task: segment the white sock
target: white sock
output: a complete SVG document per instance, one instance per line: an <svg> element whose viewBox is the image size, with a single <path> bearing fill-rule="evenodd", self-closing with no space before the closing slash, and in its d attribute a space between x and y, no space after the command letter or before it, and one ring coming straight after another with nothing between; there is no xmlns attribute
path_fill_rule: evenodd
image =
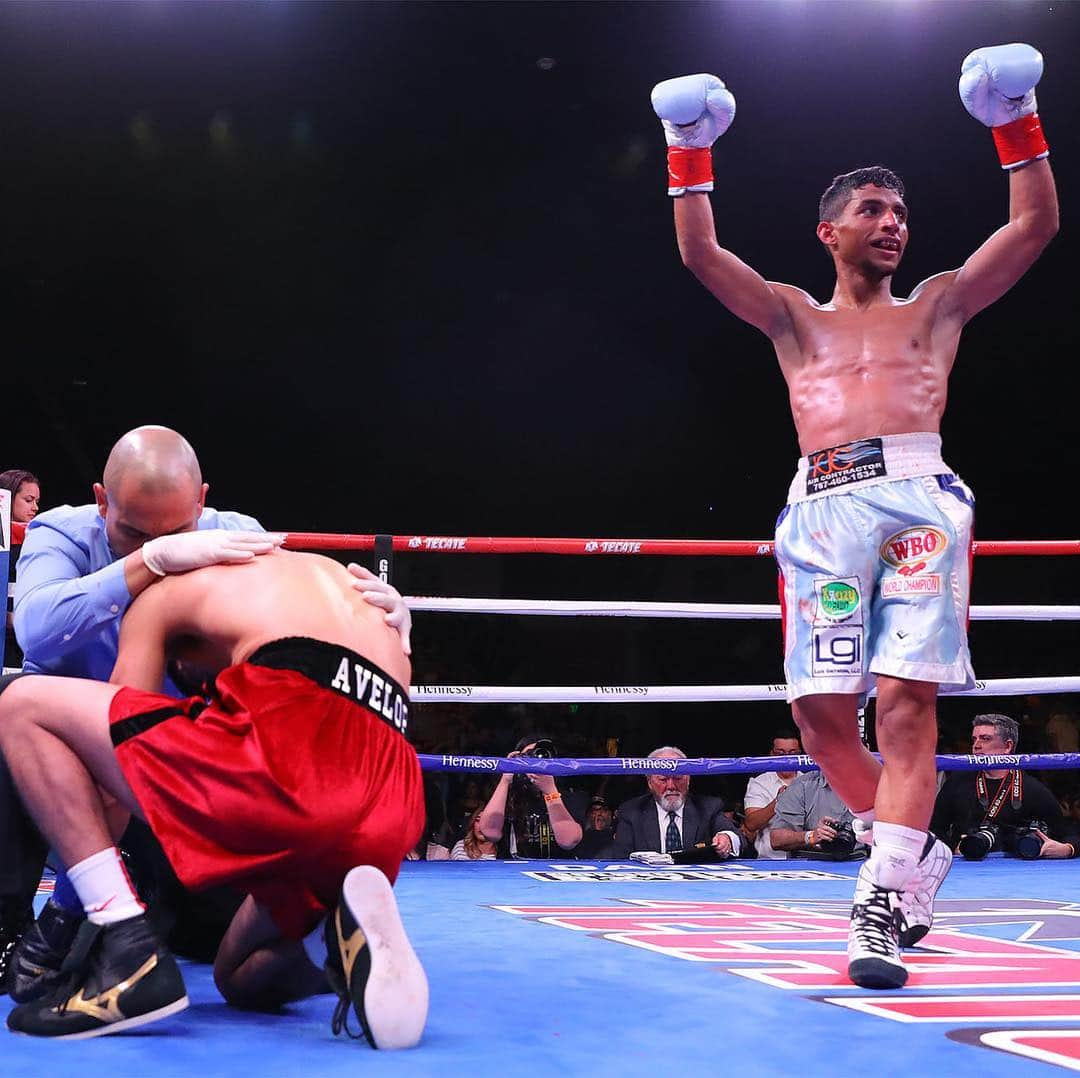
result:
<svg viewBox="0 0 1080 1078"><path fill-rule="evenodd" d="M876 821L874 825L874 840L868 866L871 875L877 885L891 891L903 891L914 874L927 841L927 832L913 829L901 825Z"/></svg>
<svg viewBox="0 0 1080 1078"><path fill-rule="evenodd" d="M96 924L108 924L132 918L143 913L145 908L136 895L122 862L119 851L116 847L109 847L79 862L68 869L68 876L82 904L89 921Z"/></svg>

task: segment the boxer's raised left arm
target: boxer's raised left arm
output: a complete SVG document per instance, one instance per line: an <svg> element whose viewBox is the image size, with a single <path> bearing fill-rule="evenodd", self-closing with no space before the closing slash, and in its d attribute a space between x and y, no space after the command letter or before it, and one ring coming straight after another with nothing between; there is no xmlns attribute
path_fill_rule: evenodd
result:
<svg viewBox="0 0 1080 1078"><path fill-rule="evenodd" d="M965 322L1002 296L1030 268L1058 230L1058 204L1055 184L1048 160L1049 150L1038 116L1034 88L1042 74L1042 55L1029 45L1012 44L975 50L963 62L959 90L964 106L976 119L992 129L1002 168L1010 172L1009 221L978 248L955 275L943 298L943 312Z"/></svg>

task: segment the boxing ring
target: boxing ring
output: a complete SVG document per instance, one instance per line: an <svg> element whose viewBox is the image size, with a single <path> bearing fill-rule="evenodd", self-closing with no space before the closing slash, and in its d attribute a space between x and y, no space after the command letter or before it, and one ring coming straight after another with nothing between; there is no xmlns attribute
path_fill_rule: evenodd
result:
<svg viewBox="0 0 1080 1078"><path fill-rule="evenodd" d="M16 1076L93 1067L110 1076L269 1075L435 1074L504 1075L512 1068L552 1068L566 1074L652 1075L667 1065L702 1074L845 1074L860 1068L885 1076L948 1073L1035 1075L1080 1068L1080 862L1018 862L993 853L982 863L957 860L938 897L935 927L917 948L904 952L911 979L902 991L874 992L856 988L846 978L846 929L858 863L802 859L666 866L607 861L405 862L395 890L402 916L431 983L431 1005L424 1039L416 1051L382 1054L330 1035L333 996L315 997L270 1016L232 1010L220 1000L207 966L182 963L192 1005L188 1012L140 1030L84 1043L51 1043L13 1037L4 1040L3 1073ZM518 554L771 556L768 542L293 535L286 542L292 549L375 550L376 571L389 575L395 552ZM415 685L413 703L782 701L784 685L599 686ZM646 617L760 620L779 618L779 607L758 604L644 603L414 597L408 605L422 617L447 612L521 616ZM490 775L497 771L642 775L651 765L637 758L522 760L475 754L425 754L424 769ZM704 775L812 769L811 759L803 756L695 759L673 762L678 771ZM987 696L1080 692L1080 676L983 680L962 695ZM1030 754L1007 757L941 756L942 770L1000 767L1077 768L1076 754ZM1080 621L1080 606L972 606L972 620ZM975 555L1078 555L1080 541L976 543ZM0 998L0 1018L12 1006Z"/></svg>

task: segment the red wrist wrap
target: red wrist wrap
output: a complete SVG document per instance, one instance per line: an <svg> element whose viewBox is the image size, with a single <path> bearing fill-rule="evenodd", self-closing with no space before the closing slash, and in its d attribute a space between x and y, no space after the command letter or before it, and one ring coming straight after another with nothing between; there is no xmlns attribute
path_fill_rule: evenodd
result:
<svg viewBox="0 0 1080 1078"><path fill-rule="evenodd" d="M713 182L711 148L689 148L670 146L668 150L668 189L685 188Z"/></svg>
<svg viewBox="0 0 1080 1078"><path fill-rule="evenodd" d="M992 132L1002 167L1008 169L1048 153L1049 150L1037 112L1004 125L992 128Z"/></svg>

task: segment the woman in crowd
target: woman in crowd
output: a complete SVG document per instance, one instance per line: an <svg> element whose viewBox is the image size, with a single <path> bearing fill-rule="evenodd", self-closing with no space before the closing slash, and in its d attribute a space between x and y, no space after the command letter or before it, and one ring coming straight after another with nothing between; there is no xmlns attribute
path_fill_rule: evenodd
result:
<svg viewBox="0 0 1080 1078"><path fill-rule="evenodd" d="M495 860L497 855L496 845L483 832L480 826L480 820L483 809L478 807L469 819L467 829L464 837L456 842L450 854L450 860L454 861L477 860Z"/></svg>
<svg viewBox="0 0 1080 1078"><path fill-rule="evenodd" d="M0 488L9 490L12 494L11 505L11 518L12 522L27 524L38 514L40 495L40 484L36 476L27 471L19 469L11 469L0 473Z"/></svg>

